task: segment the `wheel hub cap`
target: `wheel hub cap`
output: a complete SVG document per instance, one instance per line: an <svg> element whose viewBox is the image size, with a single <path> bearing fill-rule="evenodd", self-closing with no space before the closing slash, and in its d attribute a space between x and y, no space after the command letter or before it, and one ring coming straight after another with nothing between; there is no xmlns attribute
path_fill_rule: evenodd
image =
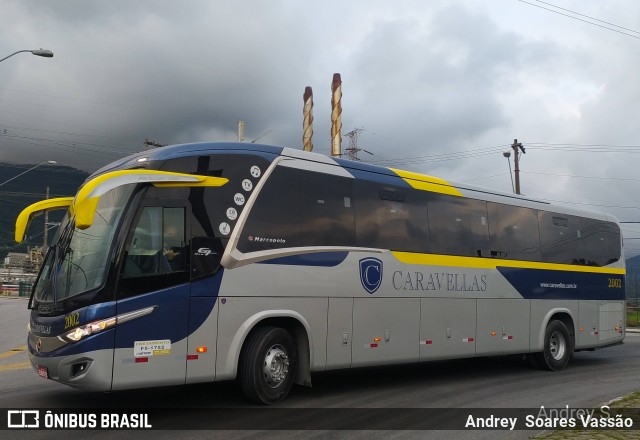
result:
<svg viewBox="0 0 640 440"><path fill-rule="evenodd" d="M267 351L264 362L263 369L263 375L268 386L275 388L279 386L284 381L288 374L289 370L289 358L281 345L274 345Z"/></svg>
<svg viewBox="0 0 640 440"><path fill-rule="evenodd" d="M566 348L566 342L562 334L558 332L554 332L551 336L550 341L550 351L552 356L555 360L559 360L563 358Z"/></svg>

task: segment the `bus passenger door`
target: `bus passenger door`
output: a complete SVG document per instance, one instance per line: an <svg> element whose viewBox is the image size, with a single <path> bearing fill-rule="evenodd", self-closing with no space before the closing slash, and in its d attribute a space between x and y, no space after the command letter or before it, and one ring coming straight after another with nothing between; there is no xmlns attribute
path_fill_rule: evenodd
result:
<svg viewBox="0 0 640 440"><path fill-rule="evenodd" d="M216 372L216 347L218 323L218 314L217 299L222 279L223 272L220 265L223 250L223 246L220 239L215 237L200 236L192 238L191 243L191 290L189 304L189 329L186 374L186 383L214 381Z"/></svg>
<svg viewBox="0 0 640 440"><path fill-rule="evenodd" d="M148 201L140 210L128 235L122 266L116 290L117 296L117 311L119 319L116 329L112 389L179 384L185 384L190 287L189 278L189 249L186 239L185 206L167 206L168 203Z"/></svg>

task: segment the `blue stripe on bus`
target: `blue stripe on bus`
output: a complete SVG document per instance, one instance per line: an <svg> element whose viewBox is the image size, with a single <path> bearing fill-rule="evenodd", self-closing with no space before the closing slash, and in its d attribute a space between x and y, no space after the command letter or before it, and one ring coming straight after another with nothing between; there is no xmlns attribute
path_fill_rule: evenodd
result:
<svg viewBox="0 0 640 440"><path fill-rule="evenodd" d="M224 268L220 268L220 269L215 276L211 277L204 278L192 281L191 288L191 297L213 297L217 298L219 293L224 271Z"/></svg>
<svg viewBox="0 0 640 440"><path fill-rule="evenodd" d="M168 339L174 342L184 339L203 324L212 311L217 301L224 270L220 270L215 276L193 281L190 286L186 284L121 300L117 304L113 302L89 306L78 311L82 324L151 306L159 306L154 312L148 315L119 325L115 328L91 336L76 343L70 344L54 352L46 353L33 353L40 357L66 356L104 349L113 349L116 331L117 335L116 348L133 348L134 340L145 340ZM51 318L41 317L35 319L35 324L51 326L51 333L45 336L56 335L74 330L71 328L64 330L65 315Z"/></svg>
<svg viewBox="0 0 640 440"><path fill-rule="evenodd" d="M85 324L94 321L111 317L116 315L116 304L114 300L110 302L101 303L88 306L75 310L64 315L51 317L43 316L38 316L34 309L31 313L31 333L36 336L42 336L46 337L55 336L69 332L75 328L76 323ZM46 329L46 332L39 332L38 329Z"/></svg>
<svg viewBox="0 0 640 440"><path fill-rule="evenodd" d="M32 354L38 357L45 358L75 355L100 350L109 349L113 349L115 332L115 329L110 329L88 337L77 343L70 344L52 352L45 353L43 352L35 352L30 345L29 349Z"/></svg>
<svg viewBox="0 0 640 440"><path fill-rule="evenodd" d="M334 267L342 263L347 258L348 252L344 251L340 252L322 252L294 255L272 259L260 262L257 264L267 264L286 265L305 266L328 267Z"/></svg>
<svg viewBox="0 0 640 440"><path fill-rule="evenodd" d="M377 166L366 164L367 163L349 161L344 159L333 159L355 177L355 179L364 181L373 182L385 185L389 185L411 189L411 186L403 179L391 170Z"/></svg>
<svg viewBox="0 0 640 440"><path fill-rule="evenodd" d="M557 299L590 300L625 300L625 281L623 275L566 271L502 267L497 267L498 270L517 291L526 299Z"/></svg>

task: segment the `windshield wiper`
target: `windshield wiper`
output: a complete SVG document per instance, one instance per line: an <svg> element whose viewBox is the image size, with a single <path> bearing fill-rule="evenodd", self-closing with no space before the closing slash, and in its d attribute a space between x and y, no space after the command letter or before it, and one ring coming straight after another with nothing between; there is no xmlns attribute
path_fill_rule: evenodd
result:
<svg viewBox="0 0 640 440"><path fill-rule="evenodd" d="M55 247L55 257L51 269L53 271L50 275L51 283L51 290L53 297L53 310L57 310L57 284L59 272L61 270L69 248L70 242L74 231L73 220L70 220L65 231L63 231L57 245Z"/></svg>
<svg viewBox="0 0 640 440"><path fill-rule="evenodd" d="M50 247L44 259L43 267L39 276L31 290L28 305L29 310L33 309L33 300L39 285L43 282L46 283L50 283L51 277L51 266L53 266L54 262L49 260L55 258L55 254L57 245L55 245ZM46 295L46 286L42 289ZM44 296L41 300L47 299ZM47 270L47 266L49 266L48 273Z"/></svg>

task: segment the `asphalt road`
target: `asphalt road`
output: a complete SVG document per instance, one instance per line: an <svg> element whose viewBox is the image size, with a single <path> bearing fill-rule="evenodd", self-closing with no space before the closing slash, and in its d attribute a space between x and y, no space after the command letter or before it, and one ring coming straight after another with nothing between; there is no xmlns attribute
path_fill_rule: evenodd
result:
<svg viewBox="0 0 640 440"><path fill-rule="evenodd" d="M553 373L532 369L518 357L483 358L390 367L372 368L317 374L313 376L313 388L295 387L287 401L278 407L295 409L289 414L306 413L296 409L334 408L333 418L343 410L345 419L359 414L350 408L370 408L377 417L395 417L401 408L533 408L596 407L617 397L639 390L640 334L628 334L624 344L594 352L576 353L574 360L567 370ZM112 393L86 393L40 378L30 367L25 349L27 313L25 299L0 298L0 408L141 408L172 408L169 426L180 431L127 432L140 438L210 438L211 432L189 429L194 424L194 414L201 418L203 408L239 408L250 416L261 409L248 404L242 397L238 386L233 382L127 391ZM373 438L529 438L535 431L360 431L270 431L234 430L215 432L216 438ZM59 437L63 431L11 431L11 438L28 438L33 439ZM120 431L96 431L91 433L92 438L118 438L124 434Z"/></svg>

